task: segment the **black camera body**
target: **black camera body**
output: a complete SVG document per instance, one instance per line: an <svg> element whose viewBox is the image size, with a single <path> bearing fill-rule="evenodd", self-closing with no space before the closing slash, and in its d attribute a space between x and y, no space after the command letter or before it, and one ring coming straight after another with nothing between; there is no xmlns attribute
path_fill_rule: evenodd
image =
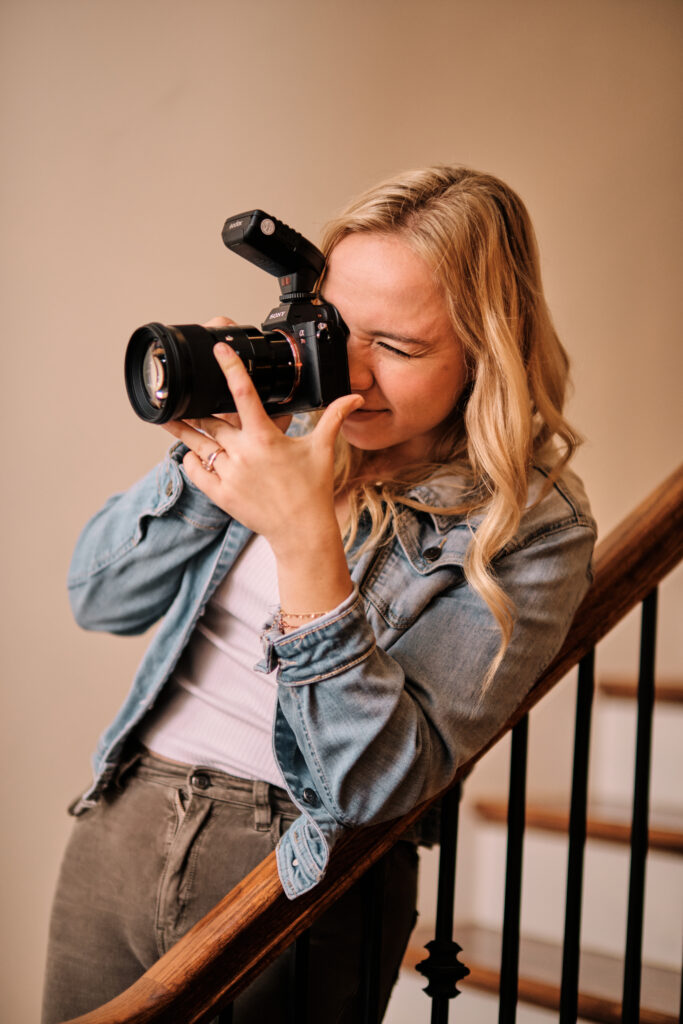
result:
<svg viewBox="0 0 683 1024"><path fill-rule="evenodd" d="M140 327L131 336L125 356L125 378L128 397L136 413L147 422L162 423L172 419L195 418L236 411L224 376L212 352L217 341L226 341L240 356L270 417L321 409L350 390L346 344L348 331L336 308L320 299L315 289L324 267L324 256L312 243L286 225L260 210L253 210L227 219L221 234L226 247L280 279L280 304L269 313L260 330L253 326L205 327L195 324L169 326L153 322Z"/></svg>

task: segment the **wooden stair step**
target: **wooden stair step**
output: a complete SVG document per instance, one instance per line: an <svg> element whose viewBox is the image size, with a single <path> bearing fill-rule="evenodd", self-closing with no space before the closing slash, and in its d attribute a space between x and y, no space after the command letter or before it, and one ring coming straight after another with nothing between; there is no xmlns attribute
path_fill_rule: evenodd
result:
<svg viewBox="0 0 683 1024"><path fill-rule="evenodd" d="M594 800L589 803L586 826L588 837L618 843L630 844L631 820L631 810L629 806L605 801ZM649 849L679 854L683 853L683 812L676 808L654 807L650 811L649 834ZM527 801L525 822L527 828L536 830L567 833L569 824L569 811L567 801L556 798L535 799L531 798ZM480 798L474 802L474 810L485 820L505 824L507 820L507 800L503 798Z"/></svg>
<svg viewBox="0 0 683 1024"><path fill-rule="evenodd" d="M605 676L598 681L598 691L606 696L634 701L637 697L638 685L636 679L617 676ZM683 704L683 680L677 679L655 680L655 703Z"/></svg>
<svg viewBox="0 0 683 1024"><path fill-rule="evenodd" d="M623 961L615 957L593 952L582 952L580 963L578 1009L581 1020L618 1024L621 1020L621 1005L623 978ZM522 936L520 947L518 1000L553 1010L559 1009L562 956L561 945ZM498 993L501 937L496 931L475 925L456 925L454 939L463 949L458 959L470 969L470 973L458 986L465 991L468 987ZM675 1024L679 1021L680 975L676 970L644 964L641 976L641 995L640 1024ZM428 956L424 946L434 935L433 927L419 926L414 930L402 967L412 970ZM457 997L455 1011L457 1018Z"/></svg>

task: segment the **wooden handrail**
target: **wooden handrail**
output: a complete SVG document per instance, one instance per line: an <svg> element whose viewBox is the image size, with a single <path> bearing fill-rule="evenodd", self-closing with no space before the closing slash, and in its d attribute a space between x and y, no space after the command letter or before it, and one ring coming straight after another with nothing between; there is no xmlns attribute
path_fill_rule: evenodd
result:
<svg viewBox="0 0 683 1024"><path fill-rule="evenodd" d="M263 861L131 987L105 1005L68 1023L74 1024L208 1024L220 1008L234 999L256 975L347 890L443 793L439 794L396 821L359 829L344 835L336 846L325 879L309 893L291 902L284 894L277 873L274 852ZM467 774L482 755L515 725L595 644L675 567L683 554L683 469L682 465L625 519L596 549L594 582L578 610L563 647L520 706L496 736L457 772L453 784Z"/></svg>

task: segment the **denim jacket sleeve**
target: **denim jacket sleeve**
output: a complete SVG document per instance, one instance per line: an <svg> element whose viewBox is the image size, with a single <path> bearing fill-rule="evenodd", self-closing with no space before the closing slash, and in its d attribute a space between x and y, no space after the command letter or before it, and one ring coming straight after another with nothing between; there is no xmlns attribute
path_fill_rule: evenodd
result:
<svg viewBox="0 0 683 1024"><path fill-rule="evenodd" d="M532 514L524 532L502 552L495 565L496 576L517 609L513 636L493 680L484 691L483 682L500 643L500 630L487 606L465 580L461 564L471 535L468 527L456 527L444 537L437 567L399 537L384 556L384 571L365 572L355 601L339 614L283 636L273 631L266 637L271 661L279 663L279 710L294 735L309 776L326 811L342 826L356 826L401 815L448 784L457 768L485 744L504 723L560 647L577 608L590 583L590 562L595 536L594 523L588 514L562 508L554 519L546 515L540 529ZM296 779L287 779L298 799Z"/></svg>
<svg viewBox="0 0 683 1024"><path fill-rule="evenodd" d="M180 463L185 447L175 444L163 461L126 492L114 495L87 524L78 539L68 575L69 596L76 621L84 628L123 634L143 633L166 612L177 593L188 562L209 546L217 544L224 532L229 517L187 479Z"/></svg>

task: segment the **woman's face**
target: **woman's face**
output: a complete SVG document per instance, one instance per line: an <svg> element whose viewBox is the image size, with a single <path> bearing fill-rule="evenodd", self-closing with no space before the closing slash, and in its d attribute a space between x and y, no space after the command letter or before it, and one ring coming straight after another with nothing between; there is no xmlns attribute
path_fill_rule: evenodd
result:
<svg viewBox="0 0 683 1024"><path fill-rule="evenodd" d="M348 350L351 390L365 397L365 405L345 420L341 432L348 442L361 450L382 452L375 468L385 470L423 458L438 435L438 429L455 405L464 387L466 371L462 347L450 323L443 292L426 263L395 234L354 233L345 237L331 252L323 285L324 298L338 308L349 329Z"/></svg>

